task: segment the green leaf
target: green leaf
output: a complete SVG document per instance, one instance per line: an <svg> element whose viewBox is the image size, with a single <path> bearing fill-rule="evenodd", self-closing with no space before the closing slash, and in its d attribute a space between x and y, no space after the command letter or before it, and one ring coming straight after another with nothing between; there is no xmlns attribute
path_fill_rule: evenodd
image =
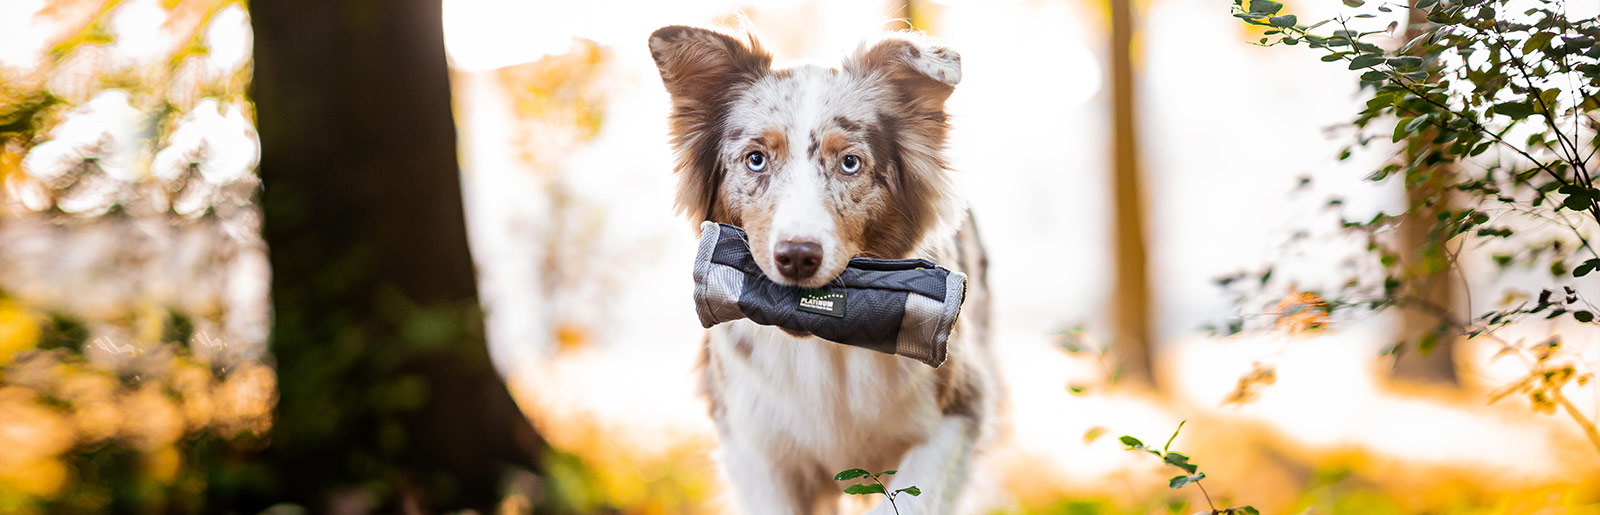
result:
<svg viewBox="0 0 1600 515"><path fill-rule="evenodd" d="M1413 119L1405 125L1405 130L1409 133L1414 133L1419 130L1426 127L1430 119L1426 116L1420 116Z"/></svg>
<svg viewBox="0 0 1600 515"><path fill-rule="evenodd" d="M1406 43L1398 52L1403 53L1409 52L1412 48L1426 38L1430 37L1433 33L1424 32Z"/></svg>
<svg viewBox="0 0 1600 515"><path fill-rule="evenodd" d="M1247 515L1259 515L1259 511L1251 505L1246 505L1235 508L1239 513Z"/></svg>
<svg viewBox="0 0 1600 515"><path fill-rule="evenodd" d="M1143 449L1144 447L1143 443L1138 439L1131 436L1124 435L1119 438L1120 442L1131 449Z"/></svg>
<svg viewBox="0 0 1600 515"><path fill-rule="evenodd" d="M912 486L896 490L896 492L904 492L910 495L914 496L918 496L921 494L921 490L915 486Z"/></svg>
<svg viewBox="0 0 1600 515"><path fill-rule="evenodd" d="M1271 25L1284 28L1291 28L1295 26L1297 22L1297 17L1290 13L1289 15L1273 16L1268 20Z"/></svg>
<svg viewBox="0 0 1600 515"><path fill-rule="evenodd" d="M1191 474L1197 473L1197 465L1189 462L1189 457L1181 453L1175 452L1169 452L1163 457L1163 461L1167 464L1180 468Z"/></svg>
<svg viewBox="0 0 1600 515"><path fill-rule="evenodd" d="M1388 59L1387 63L1397 69L1408 70L1420 68L1423 62L1422 57L1410 56L1403 56Z"/></svg>
<svg viewBox="0 0 1600 515"><path fill-rule="evenodd" d="M1380 55L1370 54L1363 54L1355 57L1350 63L1348 68L1352 70L1361 69L1371 67L1384 62L1384 58Z"/></svg>
<svg viewBox="0 0 1600 515"><path fill-rule="evenodd" d="M1381 81L1387 78L1387 74L1381 71L1375 70L1368 70L1359 77L1364 81L1374 82Z"/></svg>
<svg viewBox="0 0 1600 515"><path fill-rule="evenodd" d="M1173 477L1169 481L1169 489L1176 490L1188 485L1188 484L1204 479L1205 475L1203 472L1190 475L1182 475Z"/></svg>
<svg viewBox="0 0 1600 515"><path fill-rule="evenodd" d="M1583 262L1573 270L1573 275L1576 277L1582 277L1592 272L1600 269L1600 259L1593 259L1593 258Z"/></svg>
<svg viewBox="0 0 1600 515"><path fill-rule="evenodd" d="M1398 142L1404 139L1408 135L1408 131L1406 128L1416 119L1412 118L1401 118L1396 124L1392 136L1392 142Z"/></svg>
<svg viewBox="0 0 1600 515"><path fill-rule="evenodd" d="M1164 446L1163 448L1163 452L1167 452L1172 442L1180 432L1182 427L1186 424L1186 419L1180 422L1180 423Z"/></svg>
<svg viewBox="0 0 1600 515"><path fill-rule="evenodd" d="M863 469L853 468L838 473L835 477L835 481L844 481L869 476L869 472Z"/></svg>
<svg viewBox="0 0 1600 515"><path fill-rule="evenodd" d="M1343 0L1344 5L1354 8L1363 6L1365 2L1362 0Z"/></svg>
<svg viewBox="0 0 1600 515"><path fill-rule="evenodd" d="M1493 106L1493 111L1498 114L1508 116L1514 119L1521 119L1529 117L1533 114L1533 108L1523 103L1515 102L1504 102Z"/></svg>
<svg viewBox="0 0 1600 515"><path fill-rule="evenodd" d="M1595 318L1594 312L1586 311L1577 311L1573 313L1573 317L1578 321L1583 323L1587 323L1592 322Z"/></svg>
<svg viewBox="0 0 1600 515"><path fill-rule="evenodd" d="M851 495L859 495L882 494L886 492L881 484L873 483L871 484L852 484L845 489L844 493Z"/></svg>
<svg viewBox="0 0 1600 515"><path fill-rule="evenodd" d="M893 475L897 473L897 470L887 470L873 475L873 477L878 477L884 475Z"/></svg>
<svg viewBox="0 0 1600 515"><path fill-rule="evenodd" d="M1532 35L1526 40L1521 50L1523 54L1527 54L1537 50L1541 50L1548 49L1550 43L1555 34L1550 32L1540 32Z"/></svg>
<svg viewBox="0 0 1600 515"><path fill-rule="evenodd" d="M1563 201L1563 206L1574 211L1583 211L1588 209L1591 206L1589 197L1582 195L1568 195Z"/></svg>
<svg viewBox="0 0 1600 515"><path fill-rule="evenodd" d="M1249 0L1249 12L1266 15L1273 15L1277 13L1283 8L1284 4L1273 0Z"/></svg>

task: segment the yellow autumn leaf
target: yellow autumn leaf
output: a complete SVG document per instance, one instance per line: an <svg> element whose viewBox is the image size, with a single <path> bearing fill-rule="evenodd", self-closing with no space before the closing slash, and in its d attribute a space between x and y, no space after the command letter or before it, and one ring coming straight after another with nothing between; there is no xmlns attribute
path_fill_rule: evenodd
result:
<svg viewBox="0 0 1600 515"><path fill-rule="evenodd" d="M13 301L0 299L0 365L8 363L17 352L33 348L37 345L40 335L40 329L37 317L32 313Z"/></svg>

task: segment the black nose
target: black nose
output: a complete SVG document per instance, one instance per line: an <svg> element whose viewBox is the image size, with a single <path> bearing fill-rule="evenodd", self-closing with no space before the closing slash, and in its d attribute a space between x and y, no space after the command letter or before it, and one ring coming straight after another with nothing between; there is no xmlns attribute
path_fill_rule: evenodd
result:
<svg viewBox="0 0 1600 515"><path fill-rule="evenodd" d="M792 280L803 280L809 278L815 274L820 264L822 256L822 250L819 244L809 241L796 241L792 240L779 243L775 252L775 259L780 273L785 277Z"/></svg>

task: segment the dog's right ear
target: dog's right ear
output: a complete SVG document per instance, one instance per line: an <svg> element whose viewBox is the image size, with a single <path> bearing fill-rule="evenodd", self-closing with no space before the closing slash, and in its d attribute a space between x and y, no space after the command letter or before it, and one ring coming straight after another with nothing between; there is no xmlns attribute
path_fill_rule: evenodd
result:
<svg viewBox="0 0 1600 515"><path fill-rule="evenodd" d="M669 126L677 155L678 184L677 209L695 221L712 220L736 224L741 223L716 202L718 189L725 175L719 154L719 146L724 137L727 113L735 95L770 71L771 57L752 36L747 45L727 35L710 30L683 26L668 26L655 31L649 39L649 46L673 105Z"/></svg>
<svg viewBox="0 0 1600 515"><path fill-rule="evenodd" d="M703 107L718 104L727 91L740 84L753 82L770 71L771 57L752 36L748 46L730 36L706 29L683 26L668 26L654 31L649 40L649 45L665 86L674 101L675 106L688 107L691 103Z"/></svg>

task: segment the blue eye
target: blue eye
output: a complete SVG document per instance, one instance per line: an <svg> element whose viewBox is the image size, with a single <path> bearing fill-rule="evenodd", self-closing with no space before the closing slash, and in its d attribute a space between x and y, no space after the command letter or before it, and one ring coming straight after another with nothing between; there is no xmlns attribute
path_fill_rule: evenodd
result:
<svg viewBox="0 0 1600 515"><path fill-rule="evenodd" d="M841 161L841 171L845 174L852 175L860 171L862 163L859 157L853 154L844 156Z"/></svg>
<svg viewBox="0 0 1600 515"><path fill-rule="evenodd" d="M755 173L759 173L764 171L767 165L767 160L763 153L756 151L748 154L746 158L746 166L748 170Z"/></svg>

